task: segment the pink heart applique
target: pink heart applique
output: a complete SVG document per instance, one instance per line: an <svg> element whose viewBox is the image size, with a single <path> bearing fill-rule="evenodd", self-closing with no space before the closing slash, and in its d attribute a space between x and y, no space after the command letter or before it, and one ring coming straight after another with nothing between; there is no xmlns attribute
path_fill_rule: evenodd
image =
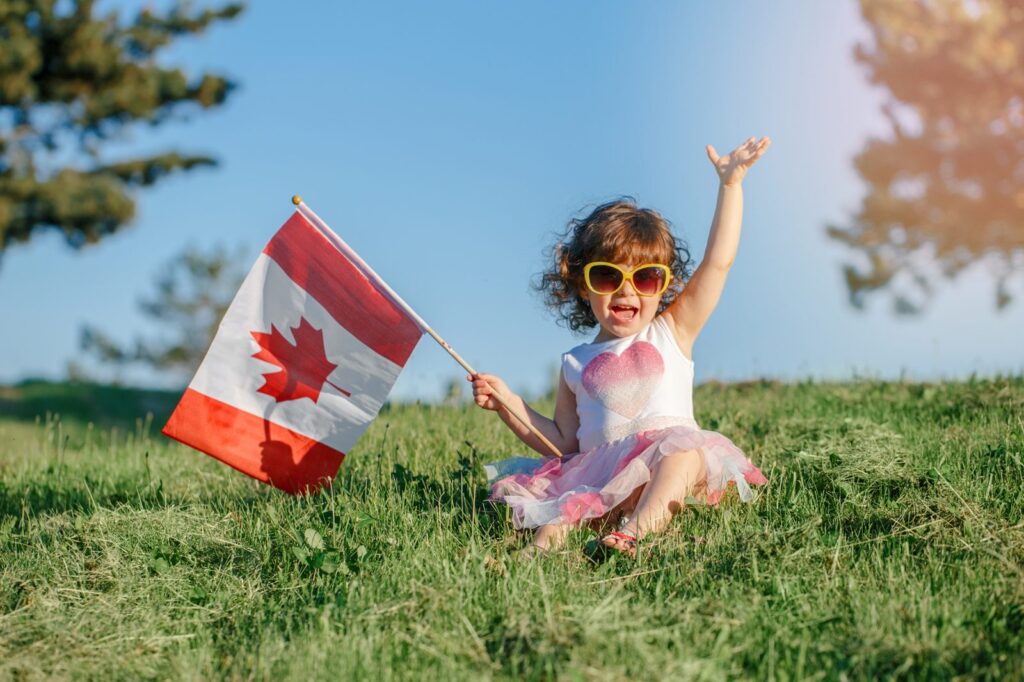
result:
<svg viewBox="0 0 1024 682"><path fill-rule="evenodd" d="M664 371L664 362L657 348L649 343L641 341L633 344L619 355L609 352L601 353L588 364L582 373L582 385L589 395L609 409L627 418L633 418L644 408L660 382Z"/></svg>

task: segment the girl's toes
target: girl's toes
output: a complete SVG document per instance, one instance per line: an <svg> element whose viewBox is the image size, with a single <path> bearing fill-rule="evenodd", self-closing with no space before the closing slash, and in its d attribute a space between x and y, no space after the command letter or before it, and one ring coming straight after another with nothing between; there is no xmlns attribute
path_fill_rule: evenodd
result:
<svg viewBox="0 0 1024 682"><path fill-rule="evenodd" d="M621 553L631 558L635 558L636 554L636 543L622 539L617 539L616 544L614 548Z"/></svg>
<svg viewBox="0 0 1024 682"><path fill-rule="evenodd" d="M611 549L627 555L633 559L636 555L636 538L621 532L614 532L608 534L601 540L602 544Z"/></svg>

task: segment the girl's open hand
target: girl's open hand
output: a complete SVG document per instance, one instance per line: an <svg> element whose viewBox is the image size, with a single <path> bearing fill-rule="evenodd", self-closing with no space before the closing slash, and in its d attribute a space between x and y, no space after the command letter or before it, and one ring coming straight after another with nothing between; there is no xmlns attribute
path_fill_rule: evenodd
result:
<svg viewBox="0 0 1024 682"><path fill-rule="evenodd" d="M508 403L510 392L506 384L494 374L479 373L475 376L467 375L467 380L472 382L474 399L477 405L488 410L497 410L501 407L499 402L493 397L496 392Z"/></svg>
<svg viewBox="0 0 1024 682"><path fill-rule="evenodd" d="M761 156L771 144L770 138L766 136L757 141L755 137L750 137L746 142L725 156L719 156L712 145L707 145L706 150L709 158L714 165L723 185L739 185L749 169Z"/></svg>

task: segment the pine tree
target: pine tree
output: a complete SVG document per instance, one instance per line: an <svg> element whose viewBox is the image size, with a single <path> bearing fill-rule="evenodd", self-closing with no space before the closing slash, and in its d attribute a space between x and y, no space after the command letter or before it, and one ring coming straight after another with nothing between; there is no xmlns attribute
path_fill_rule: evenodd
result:
<svg viewBox="0 0 1024 682"><path fill-rule="evenodd" d="M852 304L861 308L869 291L889 291L898 314L918 312L932 295L937 280L956 277L968 266L982 261L993 269L998 309L1010 303L1009 280L1024 271L1024 0L860 0L862 12L872 34L872 43L857 46L856 59L867 67L871 82L884 88L889 96L883 110L892 131L887 139L870 139L854 162L869 189L850 227L829 227L829 235L860 253L868 264L866 272L847 265L845 275Z"/></svg>
<svg viewBox="0 0 1024 682"><path fill-rule="evenodd" d="M178 37L202 32L214 22L236 18L243 6L236 4L195 12L181 5L161 15L147 8L127 22L116 11L96 17L92 0L3 0L0 4L0 256L11 244L26 242L42 231L57 230L74 249L96 242L126 226L135 213L134 189L154 184L171 173L215 164L214 158L171 151L157 155L113 160L103 154L106 144L123 139L135 125L159 126L192 110L210 109L223 104L235 85L224 77L207 73L191 79L183 70L159 65L157 55Z"/></svg>

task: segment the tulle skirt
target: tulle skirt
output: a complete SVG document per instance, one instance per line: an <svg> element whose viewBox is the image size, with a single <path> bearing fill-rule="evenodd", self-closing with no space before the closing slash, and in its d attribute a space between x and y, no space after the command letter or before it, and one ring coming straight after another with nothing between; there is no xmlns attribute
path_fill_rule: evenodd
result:
<svg viewBox="0 0 1024 682"><path fill-rule="evenodd" d="M682 451L697 450L703 454L706 476L695 491L708 505L717 505L730 485L734 485L742 501L747 502L755 496L750 486L768 483L763 474L729 439L719 433L688 426L673 426L668 428L646 431L559 459L511 458L483 466L491 488L490 499L506 503L511 508L513 524L517 529L534 528L549 524L575 524L605 516L650 480L652 470L662 457Z"/></svg>

